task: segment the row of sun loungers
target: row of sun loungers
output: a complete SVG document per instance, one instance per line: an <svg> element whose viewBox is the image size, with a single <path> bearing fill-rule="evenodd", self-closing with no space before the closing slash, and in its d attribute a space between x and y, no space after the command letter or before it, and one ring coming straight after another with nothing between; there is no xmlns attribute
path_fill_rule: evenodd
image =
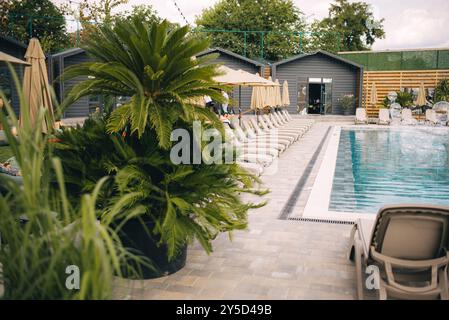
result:
<svg viewBox="0 0 449 320"><path fill-rule="evenodd" d="M410 109L402 109L401 114L400 123L406 125L415 125L418 121L414 118ZM390 109L379 109L379 115L377 123L383 125L390 125L393 121L390 116ZM426 110L425 119L425 123L432 125L436 125L441 122L438 119L437 114L435 110L430 109ZM356 113L355 124L368 124L368 119L365 108L357 108ZM447 124L449 124L449 111L448 114L448 120Z"/></svg>
<svg viewBox="0 0 449 320"><path fill-rule="evenodd" d="M260 176L268 166L270 166L276 158L304 135L313 125L314 121L305 119L295 119L285 110L277 112L273 112L268 115L263 115L259 116L257 121L255 117L249 117L242 120L240 124L238 119L232 119L230 127L225 127L226 135L226 141L234 146L237 152L237 163L255 175Z"/></svg>

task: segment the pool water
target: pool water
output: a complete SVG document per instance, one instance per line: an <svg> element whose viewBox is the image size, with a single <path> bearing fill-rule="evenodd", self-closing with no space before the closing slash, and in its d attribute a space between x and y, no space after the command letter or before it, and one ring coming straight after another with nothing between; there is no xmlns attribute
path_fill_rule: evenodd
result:
<svg viewBox="0 0 449 320"><path fill-rule="evenodd" d="M340 139L329 209L331 211L363 213L376 213L381 206L389 204L408 203L425 203L445 205L449 205L449 131L445 128L414 128L356 129L342 129Z"/></svg>

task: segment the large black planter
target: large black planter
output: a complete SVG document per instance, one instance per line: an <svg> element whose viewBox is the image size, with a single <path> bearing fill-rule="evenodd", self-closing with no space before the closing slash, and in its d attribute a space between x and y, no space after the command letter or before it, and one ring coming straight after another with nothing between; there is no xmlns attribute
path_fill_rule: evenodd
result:
<svg viewBox="0 0 449 320"><path fill-rule="evenodd" d="M184 247L177 256L170 261L168 261L168 256L167 247L164 245L157 246L160 239L160 237L149 233L148 230L152 231L154 227L154 222L144 222L138 219L131 219L123 226L119 233L120 238L124 247L130 249L130 251L136 255L147 258L151 261L152 267L141 264L138 267L134 262L130 262L131 265L139 268L143 279L150 279L165 276L176 272L185 266L187 254L187 246ZM123 276L126 278L135 278L135 276L129 274L124 267L123 272Z"/></svg>

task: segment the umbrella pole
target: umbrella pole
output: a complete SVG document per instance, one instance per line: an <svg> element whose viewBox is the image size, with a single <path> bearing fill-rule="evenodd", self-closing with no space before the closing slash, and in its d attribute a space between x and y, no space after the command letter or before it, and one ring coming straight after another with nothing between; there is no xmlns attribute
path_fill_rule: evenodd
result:
<svg viewBox="0 0 449 320"><path fill-rule="evenodd" d="M238 108L239 114L239 124L241 127L242 123L240 122L242 122L241 118L242 118L241 100L241 85L239 85L239 110Z"/></svg>

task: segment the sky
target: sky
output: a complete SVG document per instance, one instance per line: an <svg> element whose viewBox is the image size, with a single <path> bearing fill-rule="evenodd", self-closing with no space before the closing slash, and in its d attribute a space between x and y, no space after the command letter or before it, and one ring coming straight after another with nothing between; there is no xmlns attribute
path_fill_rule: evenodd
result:
<svg viewBox="0 0 449 320"><path fill-rule="evenodd" d="M449 0L365 0L364 2L371 4L376 18L384 18L384 29L386 33L385 39L377 40L372 48L375 50L398 49L449 47ZM174 4L174 0L130 0L128 4L122 6L120 10L130 9L133 5L150 4L157 10L160 16L181 24L185 24L183 18ZM298 8L306 15L308 23L327 16L331 0L293 0ZM189 23L193 24L196 16L200 14L202 10L216 3L219 0L175 0ZM57 3L63 2L68 0L53 0Z"/></svg>

